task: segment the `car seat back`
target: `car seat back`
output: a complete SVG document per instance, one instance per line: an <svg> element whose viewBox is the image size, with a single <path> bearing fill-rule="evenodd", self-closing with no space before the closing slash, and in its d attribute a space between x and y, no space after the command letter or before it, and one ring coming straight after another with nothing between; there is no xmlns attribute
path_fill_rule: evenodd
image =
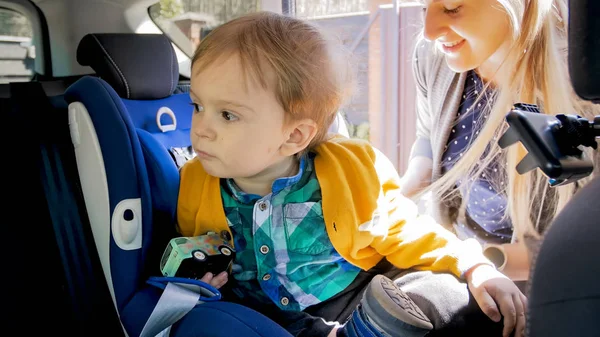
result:
<svg viewBox="0 0 600 337"><path fill-rule="evenodd" d="M142 289L148 276L158 272L158 261L167 241L175 234L175 214L179 181L178 166L191 158L189 132L193 113L188 93L173 94L177 87L179 75L177 59L167 36L156 34L89 34L82 39L77 50L77 59L80 64L92 67L98 77L85 76L69 87L64 96L69 104L69 123L85 200L95 241L106 278L118 312L122 315L138 291Z"/></svg>

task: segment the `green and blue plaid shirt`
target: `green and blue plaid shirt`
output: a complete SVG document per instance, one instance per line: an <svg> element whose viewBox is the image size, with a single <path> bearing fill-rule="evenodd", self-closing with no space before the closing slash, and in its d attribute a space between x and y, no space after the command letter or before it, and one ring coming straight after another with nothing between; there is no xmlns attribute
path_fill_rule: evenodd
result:
<svg viewBox="0 0 600 337"><path fill-rule="evenodd" d="M233 291L242 298L249 297L264 303L272 300L282 310L299 311L328 299L349 286L361 270L343 259L335 250L328 236L324 222L321 205L321 190L314 168L313 155L301 158L299 173L295 176L277 179L272 186L272 193L263 197L242 192L231 179L225 179L221 187L224 210L233 235L234 243L237 252L231 274L239 286Z"/></svg>

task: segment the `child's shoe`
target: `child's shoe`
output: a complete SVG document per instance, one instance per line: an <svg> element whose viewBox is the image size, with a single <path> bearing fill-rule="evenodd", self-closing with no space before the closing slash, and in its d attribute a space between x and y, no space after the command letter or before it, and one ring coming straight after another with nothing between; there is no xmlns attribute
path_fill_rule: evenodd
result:
<svg viewBox="0 0 600 337"><path fill-rule="evenodd" d="M376 275L370 283L365 292L361 301L361 308L367 320L385 335L395 337L418 337L423 336L434 328L430 320L412 300L411 298L398 287L388 278L382 275Z"/></svg>

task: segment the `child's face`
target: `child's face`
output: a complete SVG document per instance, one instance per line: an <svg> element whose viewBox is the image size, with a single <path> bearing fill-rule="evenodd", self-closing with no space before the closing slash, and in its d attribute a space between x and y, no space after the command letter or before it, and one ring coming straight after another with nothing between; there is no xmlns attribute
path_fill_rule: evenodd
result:
<svg viewBox="0 0 600 337"><path fill-rule="evenodd" d="M195 109L192 121L191 141L198 158L208 174L223 178L249 178L261 175L267 170L283 162L289 155L282 150L283 144L289 140L292 129L284 122L285 111L276 99L275 94L271 89L265 89L248 74L244 84L244 73L239 57L233 56L225 61L218 60L200 71L192 68L191 89L191 96Z"/></svg>

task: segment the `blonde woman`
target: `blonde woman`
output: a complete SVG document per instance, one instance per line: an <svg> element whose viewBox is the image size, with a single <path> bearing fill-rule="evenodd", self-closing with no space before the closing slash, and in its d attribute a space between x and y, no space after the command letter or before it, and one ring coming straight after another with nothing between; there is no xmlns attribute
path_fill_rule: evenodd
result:
<svg viewBox="0 0 600 337"><path fill-rule="evenodd" d="M414 74L417 85L417 136L404 180L403 193L416 197L432 191L432 209L438 221L454 229L460 238L474 237L484 244L500 244L517 252L508 258L514 262L525 261L518 270L510 270L514 279L527 278L529 260L535 253L541 234L553 218L575 192L576 184L555 188L548 187L547 178L535 171L522 175L517 174L514 167L526 153L520 145L501 150L496 142L506 129L505 116L515 102L538 104L546 114L576 113L588 117L597 114L576 96L570 84L567 62L567 0L424 0L424 39L417 44L414 60Z"/></svg>

